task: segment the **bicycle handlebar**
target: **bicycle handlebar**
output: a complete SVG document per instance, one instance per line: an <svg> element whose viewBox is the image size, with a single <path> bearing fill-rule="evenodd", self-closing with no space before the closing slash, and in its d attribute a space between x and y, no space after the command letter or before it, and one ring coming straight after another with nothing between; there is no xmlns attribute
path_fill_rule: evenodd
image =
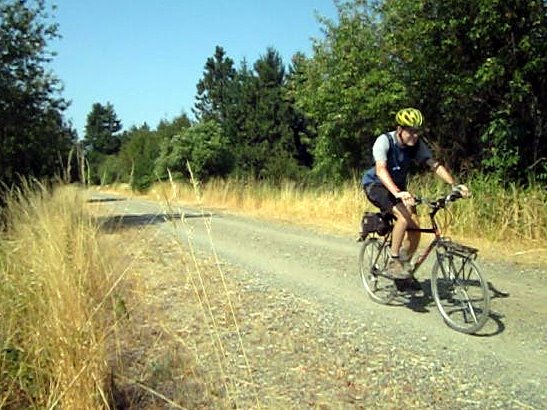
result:
<svg viewBox="0 0 547 410"><path fill-rule="evenodd" d="M433 200L422 197L415 197L415 201L417 205L421 204L425 204L429 206L432 210L436 211L440 209L445 208L449 202L454 202L459 199L463 198L463 194L459 191L455 190L449 194L440 198Z"/></svg>

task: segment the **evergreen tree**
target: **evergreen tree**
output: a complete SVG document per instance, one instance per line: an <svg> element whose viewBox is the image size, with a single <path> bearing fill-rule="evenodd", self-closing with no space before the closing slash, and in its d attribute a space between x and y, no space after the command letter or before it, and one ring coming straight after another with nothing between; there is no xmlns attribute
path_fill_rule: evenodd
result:
<svg viewBox="0 0 547 410"><path fill-rule="evenodd" d="M217 46L213 57L208 58L206 62L203 77L197 84L197 93L195 106L193 111L199 121L207 121L212 120L217 121L222 125L227 116L227 111L229 106L234 103L232 96L233 88L233 82L237 71L233 67L233 60L227 57L223 47Z"/></svg>
<svg viewBox="0 0 547 410"><path fill-rule="evenodd" d="M256 106L256 79L245 58L236 73L231 91L234 103L228 106L226 119L222 125L224 135L232 145L232 151L236 159L236 172L239 174L244 174L249 172L251 164L245 159L249 141L248 128Z"/></svg>
<svg viewBox="0 0 547 410"><path fill-rule="evenodd" d="M306 168L311 168L313 165L313 154L312 154L314 143L317 133L315 128L309 118L296 106L296 94L298 87L298 82L302 80L306 62L306 58L304 54L300 53L296 53L292 58L291 64L289 68L286 84L285 98L288 103L289 117L289 121L292 132L298 164Z"/></svg>
<svg viewBox="0 0 547 410"><path fill-rule="evenodd" d="M250 106L251 117L247 124L247 159L256 176L278 178L289 175L289 170L294 170L297 166L295 158L296 154L296 149L291 128L289 106L285 98L285 68L279 53L271 47L254 63L254 69L256 73L255 90L255 100L254 111Z"/></svg>
<svg viewBox="0 0 547 410"><path fill-rule="evenodd" d="M95 103L87 117L87 121L85 131L84 145L89 152L105 155L110 155L115 154L119 151L121 144L120 134L117 133L122 129L121 121L118 118L111 103L108 103L104 106L99 103Z"/></svg>
<svg viewBox="0 0 547 410"><path fill-rule="evenodd" d="M51 22L44 1L16 1L0 0L0 182L10 185L18 180L19 176L32 175L39 178L60 174L62 164L66 159L76 137L74 130L64 122L63 113L69 104L60 96L61 85L54 75L46 69L46 65L52 58L52 53L47 50L47 42L57 37L57 25Z"/></svg>

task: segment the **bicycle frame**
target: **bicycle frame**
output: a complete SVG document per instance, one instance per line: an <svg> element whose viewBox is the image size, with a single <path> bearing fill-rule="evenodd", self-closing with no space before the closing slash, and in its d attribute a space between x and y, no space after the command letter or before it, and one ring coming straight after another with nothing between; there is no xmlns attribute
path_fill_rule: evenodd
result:
<svg viewBox="0 0 547 410"><path fill-rule="evenodd" d="M428 257L433 249L434 249L442 238L442 236L435 219L435 215L439 209L435 209L429 213L431 224L431 228L411 228L406 231L411 231L425 233L429 233L434 234L434 238L428 245L424 251L419 254L413 265L410 273L414 274Z"/></svg>
<svg viewBox="0 0 547 410"><path fill-rule="evenodd" d="M441 232L435 219L436 214L440 208L435 208L429 212L429 216L431 224L431 227L427 228L407 228L407 231L434 234L435 236L431 242L428 245L424 251L420 253L411 268L410 273L412 275L417 271L426 259L427 259L431 252L443 238ZM382 246L386 246L387 242L391 240L392 230L385 236L384 242Z"/></svg>

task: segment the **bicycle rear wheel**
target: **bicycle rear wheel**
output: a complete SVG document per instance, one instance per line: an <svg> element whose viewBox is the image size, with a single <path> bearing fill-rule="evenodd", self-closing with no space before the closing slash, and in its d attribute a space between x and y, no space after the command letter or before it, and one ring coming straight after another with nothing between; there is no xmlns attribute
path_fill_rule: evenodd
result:
<svg viewBox="0 0 547 410"><path fill-rule="evenodd" d="M431 285L433 298L446 324L453 329L464 333L471 334L476 332L482 328L488 319L489 313L489 294L487 284L475 263L468 256L447 252L437 254L437 260L433 268Z"/></svg>
<svg viewBox="0 0 547 410"><path fill-rule="evenodd" d="M393 280L387 277L383 274L389 259L389 251L388 247L382 245L377 238L369 238L364 241L359 254L359 265L360 275L363 285L369 296L374 301L383 304L387 304L391 302L397 293Z"/></svg>

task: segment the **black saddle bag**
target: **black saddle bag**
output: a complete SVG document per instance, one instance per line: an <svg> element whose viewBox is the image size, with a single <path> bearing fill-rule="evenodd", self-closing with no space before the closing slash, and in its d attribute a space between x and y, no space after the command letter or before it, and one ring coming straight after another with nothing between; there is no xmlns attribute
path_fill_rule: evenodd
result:
<svg viewBox="0 0 547 410"><path fill-rule="evenodd" d="M367 234L376 233L381 236L385 235L390 231L391 227L391 218L382 215L381 213L365 212L362 218L361 225L361 230L362 234L367 235Z"/></svg>

